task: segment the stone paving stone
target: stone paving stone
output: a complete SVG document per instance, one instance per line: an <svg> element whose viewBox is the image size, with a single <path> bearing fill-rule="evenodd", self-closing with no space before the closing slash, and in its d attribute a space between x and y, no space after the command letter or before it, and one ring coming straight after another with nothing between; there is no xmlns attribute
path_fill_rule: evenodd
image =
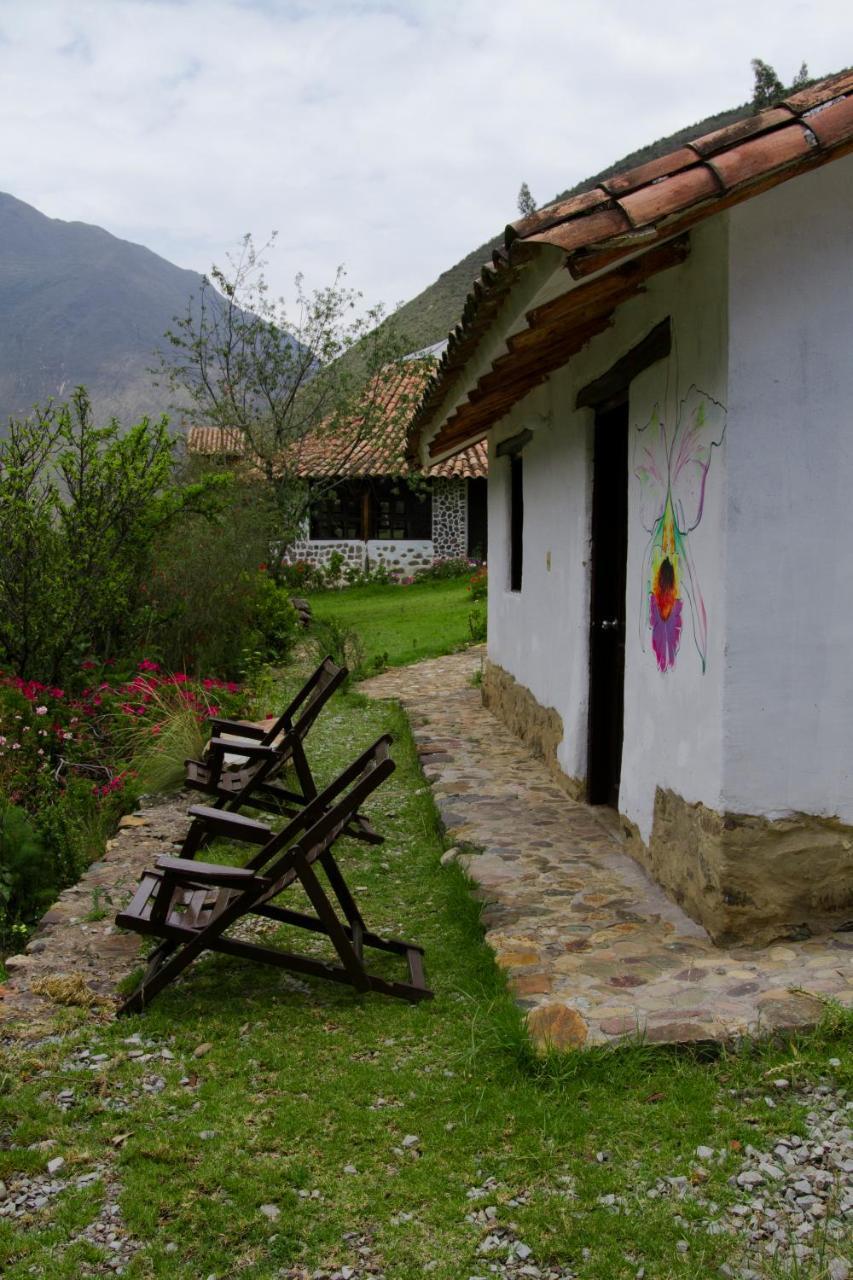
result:
<svg viewBox="0 0 853 1280"><path fill-rule="evenodd" d="M528 1018L530 1032L539 1043L565 1047L610 1043L641 1034L654 1043L728 1039L814 1025L828 996L853 1006L853 933L841 933L794 942L787 940L762 949L716 947L701 926L685 915L625 852L611 816L571 800L554 782L545 765L485 708L473 681L485 651L478 648L388 671L359 685L371 697L397 699L407 711L426 777L432 788L451 842L480 849L458 856L484 906L485 936Z"/></svg>

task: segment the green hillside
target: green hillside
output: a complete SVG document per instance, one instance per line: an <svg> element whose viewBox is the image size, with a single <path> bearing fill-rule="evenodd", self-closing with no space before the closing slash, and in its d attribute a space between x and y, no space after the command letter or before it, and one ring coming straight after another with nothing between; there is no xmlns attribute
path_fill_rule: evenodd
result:
<svg viewBox="0 0 853 1280"><path fill-rule="evenodd" d="M395 318L413 350L428 346L443 339L458 322L468 293L483 264L490 258L494 249L503 245L503 230L496 236L469 254L396 312ZM656 141L625 156L603 170L555 196L550 204L592 187L621 170L641 164L674 150L687 140L702 136L740 119L750 111L750 104L743 105L715 114Z"/></svg>

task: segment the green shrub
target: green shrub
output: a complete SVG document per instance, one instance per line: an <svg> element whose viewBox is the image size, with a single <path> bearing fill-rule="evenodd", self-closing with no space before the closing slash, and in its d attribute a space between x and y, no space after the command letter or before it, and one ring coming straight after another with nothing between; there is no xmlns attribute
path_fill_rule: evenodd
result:
<svg viewBox="0 0 853 1280"><path fill-rule="evenodd" d="M85 389L77 388L69 405L36 410L32 419L8 422L8 435L0 441L0 654L19 676L60 684L88 653L104 658L123 653L134 634L147 604L139 589L149 578L154 547L187 509L207 512L222 482L214 477L189 486L176 482L174 447L165 418L154 424L145 419L124 433L116 420L96 428Z"/></svg>
<svg viewBox="0 0 853 1280"><path fill-rule="evenodd" d="M280 583L291 591L300 594L324 589L327 585L325 572L322 568L307 561L301 560L283 564L279 570L278 579Z"/></svg>
<svg viewBox="0 0 853 1280"><path fill-rule="evenodd" d="M361 568L353 566L347 569L344 574L347 586L388 585L394 581L394 575L387 565L381 561L374 564L366 564Z"/></svg>
<svg viewBox="0 0 853 1280"><path fill-rule="evenodd" d="M166 668L194 673L209 672L232 679L242 677L248 668L272 656L281 662L289 652L296 634L296 621L285 586L276 587L266 568L271 514L264 504L264 493L249 483L236 483L224 508L215 516L188 515L160 543L153 573L145 589L148 606L147 626L139 641L141 651L156 655Z"/></svg>
<svg viewBox="0 0 853 1280"><path fill-rule="evenodd" d="M469 631L472 643L481 643L485 641L487 637L487 612L485 607L478 607L471 611L468 619Z"/></svg>
<svg viewBox="0 0 853 1280"><path fill-rule="evenodd" d="M59 885L49 852L25 810L3 800L0 804L0 948L5 950L13 940L18 940L12 932L14 926L30 924L55 900Z"/></svg>
<svg viewBox="0 0 853 1280"><path fill-rule="evenodd" d="M269 575L263 573L256 582L252 619L257 637L256 648L262 655L264 661L284 662L290 655L300 629L299 619L286 587L275 583Z"/></svg>
<svg viewBox="0 0 853 1280"><path fill-rule="evenodd" d="M318 664L324 657L329 656L340 666L346 666L352 676L361 670L364 660L364 647L359 633L334 616L314 621L311 637L311 645Z"/></svg>
<svg viewBox="0 0 853 1280"><path fill-rule="evenodd" d="M416 575L416 579L420 581L453 579L467 576L479 567L477 562L461 557L455 558L437 559L430 567L420 570Z"/></svg>

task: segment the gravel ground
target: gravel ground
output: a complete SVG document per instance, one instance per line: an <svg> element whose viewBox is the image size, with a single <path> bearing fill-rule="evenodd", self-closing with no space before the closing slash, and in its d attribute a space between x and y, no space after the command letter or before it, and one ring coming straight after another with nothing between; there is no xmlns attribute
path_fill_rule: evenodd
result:
<svg viewBox="0 0 853 1280"><path fill-rule="evenodd" d="M818 1277L822 1280L853 1280L850 1245L853 1222L853 1104L829 1074L812 1085L794 1085L782 1076L767 1081L767 1095L749 1100L773 1109L781 1097L791 1097L806 1108L802 1135L784 1134L768 1150L745 1144L728 1179L734 1199L724 1206L714 1202L705 1187L714 1168L732 1164L733 1148L696 1147L688 1173L675 1173L644 1187L626 1170L623 1192L600 1196L599 1206L614 1214L641 1214L647 1200L666 1201L684 1234L675 1251L684 1257L698 1250L702 1235L730 1234L742 1243L737 1262L724 1265L717 1274L723 1280L767 1280L770 1276ZM91 1221L68 1241L84 1240L103 1250L103 1262L85 1274L121 1275L144 1245L129 1232L120 1208L121 1186L118 1168L112 1160L96 1162L84 1170L69 1168L55 1140L49 1139L27 1149L43 1153L44 1171L0 1182L0 1218L15 1218L36 1229L63 1192L92 1186L101 1202ZM513 1209L523 1206L533 1193L524 1189L513 1191L481 1171L476 1184L467 1188L465 1220L477 1235L476 1264L461 1271L458 1280L575 1280L581 1257L560 1265L538 1261L513 1218ZM135 1035L124 1040L123 1053L140 1068L137 1085L103 1096L102 1106L119 1113L166 1087L161 1071L168 1063L190 1071L167 1046ZM276 1274L283 1280L391 1280L369 1232L347 1232L342 1239L348 1262L327 1268L286 1268ZM61 1063L65 1074L100 1072L108 1059L94 1040L89 1049L75 1042ZM76 1106L77 1090L68 1083L61 1089L43 1095L65 1112ZM576 1194L571 1178L560 1177L550 1189L551 1195L572 1201ZM404 1136L398 1155L418 1156L418 1136ZM274 1224L281 1213L278 1205L262 1205L261 1212ZM637 1280L644 1280L647 1271L640 1259L631 1260ZM399 1213L394 1226L414 1220L415 1214ZM617 1164L612 1154L600 1152L599 1161ZM192 1072L181 1083L192 1088ZM426 1275L441 1264L425 1264ZM663 1274L656 1265L648 1278ZM841 1063L830 1058L829 1071ZM201 1044L194 1057L210 1047Z"/></svg>

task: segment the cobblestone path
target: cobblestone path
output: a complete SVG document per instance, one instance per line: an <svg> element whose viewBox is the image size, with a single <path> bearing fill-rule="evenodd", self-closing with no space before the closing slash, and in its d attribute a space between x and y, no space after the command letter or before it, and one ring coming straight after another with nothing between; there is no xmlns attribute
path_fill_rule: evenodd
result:
<svg viewBox="0 0 853 1280"><path fill-rule="evenodd" d="M828 996L853 1005L853 931L756 949L716 947L702 928L673 903L628 856L602 814L567 797L543 764L481 704L480 690L471 683L484 652L479 648L393 670L364 682L359 689L372 697L398 699L409 715L423 765L450 840L482 851L459 856L484 902L486 936L520 1004L528 1009L528 1025L534 1037L562 1046L612 1042L641 1032L652 1042L719 1040L815 1023Z"/></svg>

